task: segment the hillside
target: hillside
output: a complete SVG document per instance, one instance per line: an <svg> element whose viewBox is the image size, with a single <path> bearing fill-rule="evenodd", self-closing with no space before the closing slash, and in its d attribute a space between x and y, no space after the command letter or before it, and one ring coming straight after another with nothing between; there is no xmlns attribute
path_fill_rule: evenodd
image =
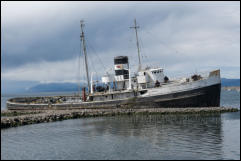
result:
<svg viewBox="0 0 241 161"><path fill-rule="evenodd" d="M39 84L32 87L27 90L29 92L54 92L71 91L78 91L78 85L75 83L46 83L42 84Z"/></svg>
<svg viewBox="0 0 241 161"><path fill-rule="evenodd" d="M75 83L46 83L44 84L39 84L28 89L28 92L54 92L71 91L78 91L78 85ZM223 78L221 79L222 83L222 86L226 87L235 86L240 86L240 79L229 79Z"/></svg>

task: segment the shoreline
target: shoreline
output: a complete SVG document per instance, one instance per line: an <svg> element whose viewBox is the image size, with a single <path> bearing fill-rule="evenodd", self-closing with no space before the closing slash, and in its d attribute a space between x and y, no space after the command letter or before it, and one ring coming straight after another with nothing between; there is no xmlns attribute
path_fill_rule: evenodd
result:
<svg viewBox="0 0 241 161"><path fill-rule="evenodd" d="M239 92L240 92L240 86L224 86L221 88L228 91L233 90L235 90Z"/></svg>
<svg viewBox="0 0 241 161"><path fill-rule="evenodd" d="M196 107L194 108L190 107L188 108L141 108L143 109L129 108L104 109L83 109L61 110L24 110L16 111L18 110L11 111L9 110L1 111L1 129L3 129L20 126L33 124L59 121L71 119L90 117L112 116L123 115L144 115L159 114L163 115L170 114L203 114L214 113L234 112L238 112L239 110L238 108L226 107Z"/></svg>

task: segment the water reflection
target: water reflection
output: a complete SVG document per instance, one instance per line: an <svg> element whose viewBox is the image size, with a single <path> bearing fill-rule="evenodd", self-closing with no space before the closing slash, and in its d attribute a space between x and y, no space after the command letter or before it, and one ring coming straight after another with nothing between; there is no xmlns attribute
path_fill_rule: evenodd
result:
<svg viewBox="0 0 241 161"><path fill-rule="evenodd" d="M230 147L229 140L225 139L231 136L224 134L228 131L234 133L232 130L238 130L230 127L232 120L237 121L235 117L230 120L228 117L218 114L210 115L149 115L106 117L89 118L42 124L31 125L3 130L1 130L1 137L2 159L225 159L226 156L233 159L239 158L240 153L234 141ZM230 123L226 126L225 119ZM227 127L230 129L222 129ZM224 148L224 146L229 148Z"/></svg>
<svg viewBox="0 0 241 161"><path fill-rule="evenodd" d="M162 156L165 156L167 151L171 155L181 153L181 155L187 159L195 159L195 156L191 156L194 154L202 155L197 158L203 158L201 159L209 158L209 159L213 157L215 159L222 158L222 135L221 114L213 114L211 115L154 115L144 116L146 115L113 117L102 119L97 121L87 122L83 123L83 126L87 126L92 127L87 135L93 137L97 135L118 135L124 138L131 137L139 138L140 140L144 140L158 148L162 154ZM167 158L173 157L168 155Z"/></svg>

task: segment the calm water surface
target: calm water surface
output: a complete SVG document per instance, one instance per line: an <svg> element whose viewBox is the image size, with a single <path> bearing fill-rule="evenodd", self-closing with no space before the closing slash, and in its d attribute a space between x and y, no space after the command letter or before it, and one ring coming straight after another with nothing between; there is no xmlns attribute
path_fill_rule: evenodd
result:
<svg viewBox="0 0 241 161"><path fill-rule="evenodd" d="M25 126L1 130L1 159L236 159L240 159L240 112L231 113L206 115L163 115L103 117L76 119L50 123L45 123ZM222 105L234 106L240 109L240 93L233 91L222 91Z"/></svg>

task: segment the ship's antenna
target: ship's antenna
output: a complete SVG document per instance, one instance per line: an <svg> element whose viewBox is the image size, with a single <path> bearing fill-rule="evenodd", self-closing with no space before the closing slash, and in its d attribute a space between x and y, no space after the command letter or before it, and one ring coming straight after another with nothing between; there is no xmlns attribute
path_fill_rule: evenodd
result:
<svg viewBox="0 0 241 161"><path fill-rule="evenodd" d="M88 86L88 93L90 93L90 88L91 90L90 86L89 75L88 68L87 55L85 42L84 31L83 32L84 25L84 21L82 20L80 21L81 33L80 37L82 44L83 52L84 56L85 60L84 58L85 62L86 74Z"/></svg>
<svg viewBox="0 0 241 161"><path fill-rule="evenodd" d="M138 58L139 62L138 71L142 70L141 69L141 65L140 52L139 44L137 30L139 27L138 25L137 27L136 20L135 18L134 21L134 26L129 28L134 28L135 29L136 37L136 41L138 53Z"/></svg>

